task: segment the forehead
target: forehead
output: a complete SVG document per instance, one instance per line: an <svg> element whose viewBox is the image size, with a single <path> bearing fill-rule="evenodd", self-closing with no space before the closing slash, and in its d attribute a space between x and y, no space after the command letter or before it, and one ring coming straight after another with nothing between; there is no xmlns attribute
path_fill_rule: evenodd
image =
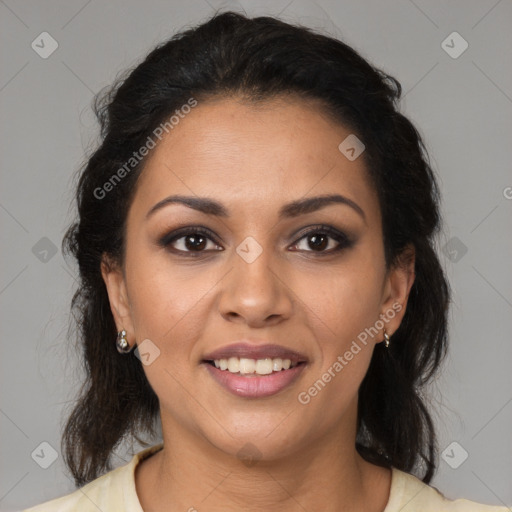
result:
<svg viewBox="0 0 512 512"><path fill-rule="evenodd" d="M363 157L350 161L337 147L352 133L349 129L327 118L318 103L290 98L281 98L255 104L232 98L224 98L200 103L166 134L148 156L138 184L132 207L135 213L141 213L172 193L217 198L239 214L246 214L276 211L282 203L313 195L340 193L358 202L369 215L379 215L377 197L369 181Z"/></svg>

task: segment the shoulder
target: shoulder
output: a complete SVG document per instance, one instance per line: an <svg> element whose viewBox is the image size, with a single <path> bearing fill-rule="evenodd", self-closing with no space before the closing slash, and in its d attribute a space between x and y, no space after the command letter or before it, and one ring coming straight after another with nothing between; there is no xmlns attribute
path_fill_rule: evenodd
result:
<svg viewBox="0 0 512 512"><path fill-rule="evenodd" d="M150 447L134 455L130 462L111 471L101 476L82 487L71 493L24 510L23 512L93 512L115 510L122 510L126 512L143 512L136 493L134 474L135 468L140 461L162 448L163 443Z"/></svg>
<svg viewBox="0 0 512 512"><path fill-rule="evenodd" d="M71 493L24 510L23 512L68 512L76 510L82 512L96 510L106 510L107 503L112 500L120 479L122 479L124 466L112 471L96 479L84 486Z"/></svg>
<svg viewBox="0 0 512 512"><path fill-rule="evenodd" d="M444 496L439 490L432 486L427 485L418 478L408 473L392 468L392 480L389 500L384 512L486 512L511 512L508 507L486 505L465 499L460 499L451 500Z"/></svg>

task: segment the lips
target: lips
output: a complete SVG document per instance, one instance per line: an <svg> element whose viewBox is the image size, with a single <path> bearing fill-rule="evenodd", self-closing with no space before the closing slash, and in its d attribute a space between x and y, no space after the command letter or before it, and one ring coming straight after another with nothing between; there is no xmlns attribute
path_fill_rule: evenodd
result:
<svg viewBox="0 0 512 512"><path fill-rule="evenodd" d="M307 362L307 358L304 354L277 344L257 344L245 340L227 345L205 355L202 362L210 362L215 360L226 359L233 357L252 359L258 360L267 358L276 359L274 358L288 359L293 363L302 363Z"/></svg>
<svg viewBox="0 0 512 512"><path fill-rule="evenodd" d="M210 376L224 389L235 396L247 399L253 399L269 397L279 393L290 387L300 377L306 366L305 364L299 364L293 368L277 372L264 376L254 375L244 376L227 371L223 371L208 364L203 365Z"/></svg>

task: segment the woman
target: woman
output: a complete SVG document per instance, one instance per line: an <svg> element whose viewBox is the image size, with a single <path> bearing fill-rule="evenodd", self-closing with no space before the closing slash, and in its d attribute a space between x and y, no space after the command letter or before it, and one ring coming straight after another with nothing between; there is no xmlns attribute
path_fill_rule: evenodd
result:
<svg viewBox="0 0 512 512"><path fill-rule="evenodd" d="M81 286L73 299L88 373L86 386L64 430L63 453L78 488L74 493L30 509L34 511L279 510L396 512L401 511L506 511L466 500L449 500L429 484L437 466L436 436L421 389L437 371L446 352L449 288L433 246L440 226L439 192L420 137L413 125L396 110L401 84L369 64L344 43L269 17L250 19L230 11L179 34L157 48L95 106L104 138L82 172L77 193L79 216L63 242L79 263ZM135 454L129 464L111 471L110 455L124 438L154 432L159 419L164 441Z"/></svg>

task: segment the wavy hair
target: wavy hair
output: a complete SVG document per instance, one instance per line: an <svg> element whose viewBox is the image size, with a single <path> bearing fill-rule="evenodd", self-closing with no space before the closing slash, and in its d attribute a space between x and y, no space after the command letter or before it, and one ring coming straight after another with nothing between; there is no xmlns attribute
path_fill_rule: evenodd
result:
<svg viewBox="0 0 512 512"><path fill-rule="evenodd" d="M93 107L101 128L101 140L80 170L76 193L78 217L67 230L63 240L63 254L71 254L78 263L80 284L71 301L86 380L64 427L61 445L66 463L78 488L111 468L111 453L125 437L149 433L153 435L159 408L158 398L147 380L140 359L120 355L115 348L116 328L100 266L104 254L120 265L124 262L126 218L145 159L141 161L103 197L97 192L147 140L156 128L192 97L200 102L217 97L242 96L246 101L261 102L286 94L320 103L321 111L356 134L366 145L364 156L370 180L378 195L382 218L386 266L398 265L409 243L415 250L415 277L404 318L388 350L378 343L359 391L356 449L368 462L409 472L424 467L423 482L429 483L436 469L437 443L433 422L420 390L437 371L447 351L447 317L451 291L435 250L435 236L440 231L439 190L422 138L411 122L397 110L402 90L399 81L371 65L355 50L340 40L270 17L249 18L233 12L223 12L197 26L180 32L154 48L142 62L116 79L112 86L96 95Z"/></svg>

